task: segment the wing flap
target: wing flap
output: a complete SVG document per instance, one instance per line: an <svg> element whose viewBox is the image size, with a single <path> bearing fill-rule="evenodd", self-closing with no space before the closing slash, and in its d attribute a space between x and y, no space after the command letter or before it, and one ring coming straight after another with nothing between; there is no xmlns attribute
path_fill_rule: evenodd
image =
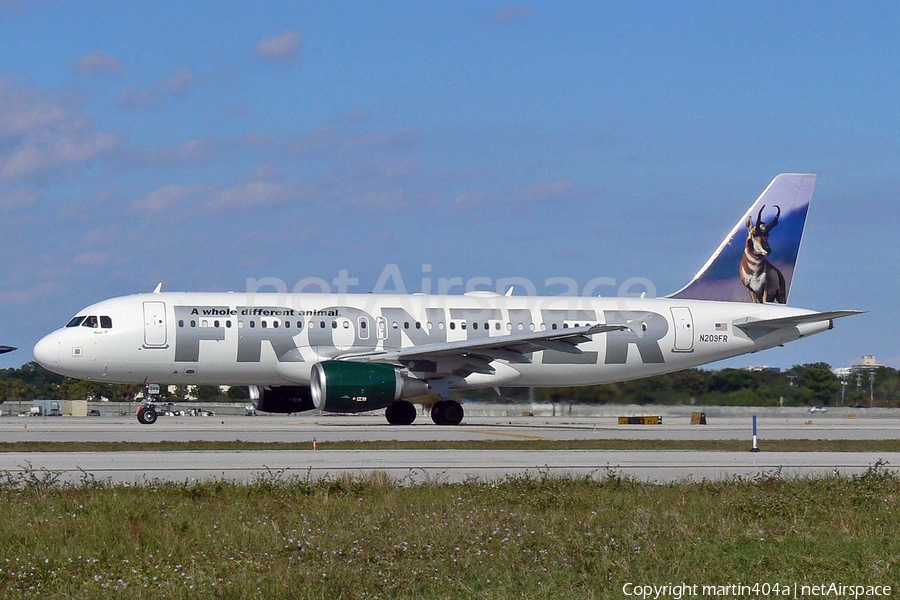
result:
<svg viewBox="0 0 900 600"><path fill-rule="evenodd" d="M560 350L569 353L581 353L576 345L590 340L592 335L629 329L630 325L593 325L550 331L527 332L450 342L440 342L409 347L393 350L358 353L347 353L337 356L336 360L367 362L398 363L413 360L431 360L439 358L458 357L469 355L486 355L493 358L508 360L512 357L510 362L531 363L525 354L546 349Z"/></svg>

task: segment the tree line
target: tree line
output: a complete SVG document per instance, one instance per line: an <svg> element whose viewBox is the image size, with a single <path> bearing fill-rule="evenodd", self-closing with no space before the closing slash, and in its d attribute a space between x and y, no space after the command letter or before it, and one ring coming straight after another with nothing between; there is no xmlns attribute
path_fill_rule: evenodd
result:
<svg viewBox="0 0 900 600"><path fill-rule="evenodd" d="M653 377L618 383L576 388L502 389L500 397L491 389L460 392L461 398L505 402L523 402L532 397L538 402L604 404L669 404L775 406L840 406L842 393L844 406L869 406L872 398L874 406L900 407L900 371L886 367L876 368L872 382L867 372L851 376L844 386L827 363L810 363L796 366L781 372L727 368L719 370L692 369ZM0 402L41 399L133 401L143 390L142 385L120 385L72 379L49 372L34 361L17 368L0 369ZM216 385L177 386L171 391L164 385L161 399L172 401L194 400L201 401L242 401L248 398L247 388L235 386L224 392Z"/></svg>

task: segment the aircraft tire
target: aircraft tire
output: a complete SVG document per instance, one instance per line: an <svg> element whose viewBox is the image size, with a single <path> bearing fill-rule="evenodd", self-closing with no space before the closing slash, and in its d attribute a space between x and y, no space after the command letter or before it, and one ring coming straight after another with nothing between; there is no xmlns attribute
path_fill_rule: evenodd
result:
<svg viewBox="0 0 900 600"><path fill-rule="evenodd" d="M138 420L141 424L150 425L154 424L157 421L158 415L155 410L151 407L143 407L138 411L137 416Z"/></svg>
<svg viewBox="0 0 900 600"><path fill-rule="evenodd" d="M458 402L451 400L445 400L443 406L440 411L441 415L441 425L458 425L462 422L464 415L464 409Z"/></svg>
<svg viewBox="0 0 900 600"><path fill-rule="evenodd" d="M393 403L392 405L388 406L385 412L385 416L389 424L394 425L409 425L413 423L417 415L416 407L410 402L401 400Z"/></svg>
<svg viewBox="0 0 900 600"><path fill-rule="evenodd" d="M439 425L443 424L443 409L445 402L444 400L440 400L433 405L431 409L430 414L432 420L435 424Z"/></svg>

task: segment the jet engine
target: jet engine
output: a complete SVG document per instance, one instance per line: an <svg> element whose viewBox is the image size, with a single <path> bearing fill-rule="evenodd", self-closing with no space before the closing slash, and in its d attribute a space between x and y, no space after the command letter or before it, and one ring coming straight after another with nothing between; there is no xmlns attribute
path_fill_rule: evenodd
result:
<svg viewBox="0 0 900 600"><path fill-rule="evenodd" d="M311 410L315 408L311 395L310 388L305 386L284 386L280 387L250 386L249 393L251 402L254 408L260 411L274 413L293 413Z"/></svg>
<svg viewBox="0 0 900 600"><path fill-rule="evenodd" d="M314 364L311 372L310 390L315 407L324 411L343 413L355 413L369 411L388 407L399 399L421 396L428 393L428 383L401 375L393 366L388 365L338 361L326 361Z"/></svg>

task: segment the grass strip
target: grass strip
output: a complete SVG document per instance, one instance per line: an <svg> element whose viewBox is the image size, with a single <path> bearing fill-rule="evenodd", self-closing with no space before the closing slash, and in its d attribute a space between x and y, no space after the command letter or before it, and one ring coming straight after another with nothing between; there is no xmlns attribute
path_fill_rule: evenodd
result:
<svg viewBox="0 0 900 600"><path fill-rule="evenodd" d="M247 485L224 482L149 483L139 486L115 486L89 481L61 487L38 472L0 483L0 502L8 518L0 519L0 598L170 598L193 599L284 598L517 599L624 598L624 585L697 584L699 597L769 597L760 593L700 593L702 586L755 585L803 586L832 582L863 585L899 585L900 573L900 479L877 466L858 476L809 479L753 478L716 482L642 483L613 473L601 480L534 475L509 477L502 481L400 485L384 473L319 481L268 474Z"/></svg>
<svg viewBox="0 0 900 600"><path fill-rule="evenodd" d="M527 451L550 450L678 450L747 452L750 447L749 441L737 440L631 440L615 439L593 440L438 440L328 441L316 442L319 451L336 450L516 450ZM0 443L0 452L106 452L129 451L239 451L312 450L312 441L293 442L199 441L120 442L53 442L33 441ZM759 446L766 451L791 452L900 452L900 439L827 440L783 439L762 441Z"/></svg>

